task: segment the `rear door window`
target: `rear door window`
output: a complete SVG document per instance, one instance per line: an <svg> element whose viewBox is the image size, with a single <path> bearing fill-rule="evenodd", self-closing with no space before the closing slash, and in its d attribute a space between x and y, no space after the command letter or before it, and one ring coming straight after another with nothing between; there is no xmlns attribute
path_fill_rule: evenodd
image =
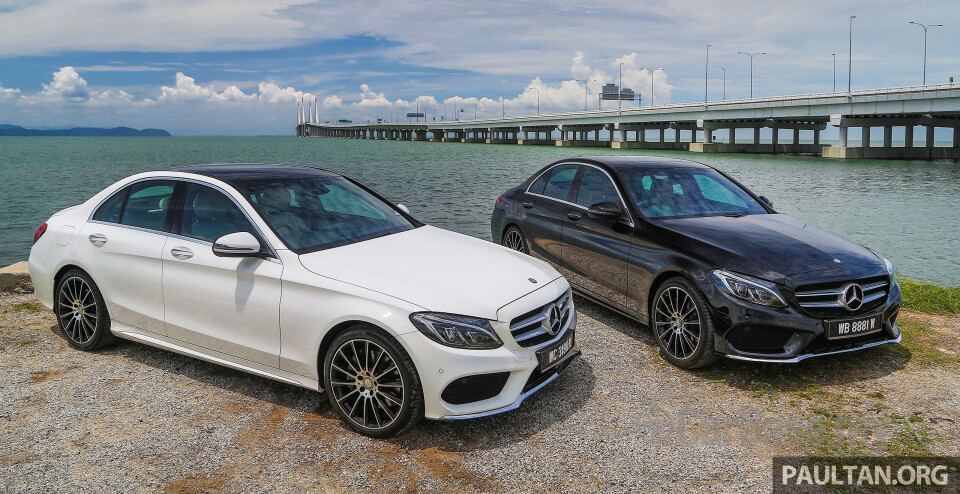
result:
<svg viewBox="0 0 960 494"><path fill-rule="evenodd" d="M170 209L175 185L175 181L144 181L132 185L120 218L120 224L158 231L165 231L165 224L167 215Z"/></svg>
<svg viewBox="0 0 960 494"><path fill-rule="evenodd" d="M548 180L547 180L543 195L562 200L568 200L569 195L572 184L579 168L579 165L560 165L553 169Z"/></svg>
<svg viewBox="0 0 960 494"><path fill-rule="evenodd" d="M129 191L129 186L116 193L104 202L93 216L94 220L112 223L119 223L125 201Z"/></svg>

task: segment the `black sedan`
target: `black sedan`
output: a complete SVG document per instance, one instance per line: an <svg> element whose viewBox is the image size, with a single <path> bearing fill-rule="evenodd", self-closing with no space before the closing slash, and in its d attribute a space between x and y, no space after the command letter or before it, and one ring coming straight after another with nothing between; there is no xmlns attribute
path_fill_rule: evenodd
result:
<svg viewBox="0 0 960 494"><path fill-rule="evenodd" d="M756 195L715 168L686 160L644 157L595 157L564 160L550 164L498 198L491 220L493 241L547 261L567 277L577 293L651 327L665 359L682 368L696 368L710 364L720 356L744 360L771 362L797 362L808 357L851 351L902 340L896 321L902 299L891 262L872 250L801 221L776 213L768 199Z"/></svg>

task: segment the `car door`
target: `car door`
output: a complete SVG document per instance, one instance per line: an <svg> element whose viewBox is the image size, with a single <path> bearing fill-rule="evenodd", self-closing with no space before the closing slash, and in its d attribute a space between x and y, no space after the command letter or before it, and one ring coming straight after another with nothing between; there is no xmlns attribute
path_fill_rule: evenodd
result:
<svg viewBox="0 0 960 494"><path fill-rule="evenodd" d="M612 180L604 170L590 165L584 165L583 171L573 191L574 203L566 206L566 220L562 234L562 273L574 286L603 300L621 306L625 304L627 285L627 269L631 244L630 235L633 228L632 221ZM618 205L623 213L619 219L603 218L591 218L588 214L589 207L602 202L611 202Z"/></svg>
<svg viewBox="0 0 960 494"><path fill-rule="evenodd" d="M562 262L561 253L561 243L562 231L568 209L572 185L580 167L576 164L561 164L546 171L534 181L523 197L522 206L526 212L526 220L522 226L529 245L531 255L544 259L559 270Z"/></svg>
<svg viewBox="0 0 960 494"><path fill-rule="evenodd" d="M82 228L79 258L86 260L85 267L96 283L105 301L112 320L142 330L159 334L164 334L164 312L161 282L162 266L160 256L169 230L172 213L171 203L176 184L173 180L142 180L123 188L102 203Z"/></svg>
<svg viewBox="0 0 960 494"><path fill-rule="evenodd" d="M181 211L174 225L175 236L168 238L161 255L163 267L163 295L167 336L241 359L279 368L280 339L279 312L282 266L277 259L254 257L219 257L213 253L212 243L223 235L244 231L252 233L263 241L262 237L236 202L219 189L188 181L181 199Z"/></svg>

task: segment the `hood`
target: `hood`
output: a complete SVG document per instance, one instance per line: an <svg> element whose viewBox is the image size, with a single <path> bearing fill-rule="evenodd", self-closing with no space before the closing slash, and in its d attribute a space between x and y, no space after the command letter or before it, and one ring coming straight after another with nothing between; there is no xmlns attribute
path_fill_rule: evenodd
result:
<svg viewBox="0 0 960 494"><path fill-rule="evenodd" d="M882 260L867 248L827 231L781 214L757 214L738 217L715 216L698 218L686 218L656 221L655 224L677 234L700 241L721 251L717 259L712 260L720 267L750 271L745 274L769 278L774 273L784 277L800 273L834 268L883 264ZM724 253L738 257L740 262L730 259ZM749 265L754 268L746 270Z"/></svg>
<svg viewBox="0 0 960 494"><path fill-rule="evenodd" d="M499 308L559 278L560 274L547 263L487 241L430 226L423 226L412 230L299 256L301 264L311 272L391 296L415 304L429 311L453 313L496 320Z"/></svg>

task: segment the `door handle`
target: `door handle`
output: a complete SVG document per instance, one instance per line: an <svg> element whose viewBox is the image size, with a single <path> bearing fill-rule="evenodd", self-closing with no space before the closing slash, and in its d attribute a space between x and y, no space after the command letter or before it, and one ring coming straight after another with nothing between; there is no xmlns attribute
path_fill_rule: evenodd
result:
<svg viewBox="0 0 960 494"><path fill-rule="evenodd" d="M88 239L94 246L99 247L103 245L107 242L107 238L105 235L98 233L93 234L89 235Z"/></svg>
<svg viewBox="0 0 960 494"><path fill-rule="evenodd" d="M178 247L171 249L171 255L176 258L181 260L185 260L193 257L193 253L190 249L183 247Z"/></svg>
<svg viewBox="0 0 960 494"><path fill-rule="evenodd" d="M582 214L576 211L569 211L567 217L572 220L576 221L582 218Z"/></svg>
<svg viewBox="0 0 960 494"><path fill-rule="evenodd" d="M523 207L529 209L533 207L534 206L533 202L527 201L521 203Z"/></svg>

